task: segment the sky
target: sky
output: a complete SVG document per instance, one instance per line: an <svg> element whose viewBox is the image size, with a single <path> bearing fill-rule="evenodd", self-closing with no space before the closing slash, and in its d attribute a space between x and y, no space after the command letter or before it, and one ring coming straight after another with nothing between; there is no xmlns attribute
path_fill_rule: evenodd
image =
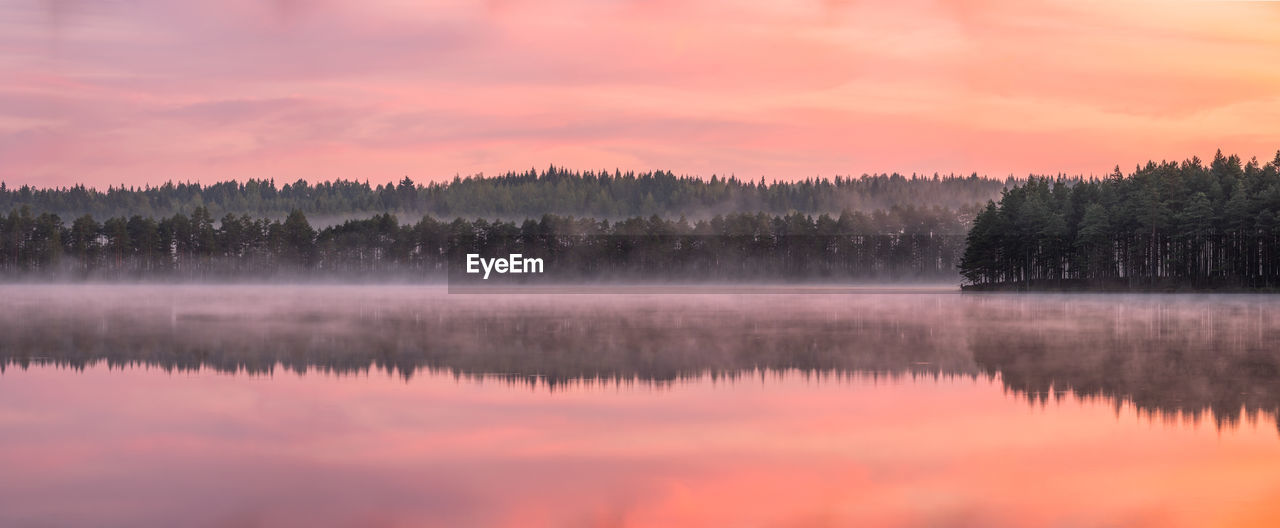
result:
<svg viewBox="0 0 1280 528"><path fill-rule="evenodd" d="M1211 157L1216 149L1270 161L1280 143L1280 2L913 0L882 2L854 0L363 0L5 0L0 3L0 179L11 185L138 185L177 181L358 179L378 183L409 177L420 182L557 165L576 169L669 170L679 174L784 180L870 173L1100 174L1154 160Z"/></svg>

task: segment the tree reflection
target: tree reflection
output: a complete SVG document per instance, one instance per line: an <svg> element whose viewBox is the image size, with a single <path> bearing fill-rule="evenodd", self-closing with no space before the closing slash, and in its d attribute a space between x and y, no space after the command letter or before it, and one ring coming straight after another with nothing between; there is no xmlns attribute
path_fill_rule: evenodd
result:
<svg viewBox="0 0 1280 528"><path fill-rule="evenodd" d="M590 296L466 297L438 295L425 300L403 296L390 300L350 291L351 298L288 297L273 304L229 300L141 302L130 312L117 311L115 302L85 307L72 300L32 302L0 312L0 370L45 365L77 370L103 363L109 368L158 368L174 372L214 371L242 375L272 375L280 371L337 375L391 374L409 380L423 372L472 380L492 380L554 390L593 385L644 385L660 387L689 380L729 381L765 378L788 372L837 381L855 377L882 379L962 377L997 380L1012 394L1038 405L1068 395L1132 406L1152 420L1213 420L1218 427L1234 427L1243 418L1280 417L1280 351L1270 344L1280 341L1279 303L1263 296L973 296L969 295L671 296L604 298Z"/></svg>

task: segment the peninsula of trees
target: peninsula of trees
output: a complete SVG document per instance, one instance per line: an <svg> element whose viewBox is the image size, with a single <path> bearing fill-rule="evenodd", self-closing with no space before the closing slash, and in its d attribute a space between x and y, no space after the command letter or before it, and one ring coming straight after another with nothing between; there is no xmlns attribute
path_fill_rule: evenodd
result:
<svg viewBox="0 0 1280 528"><path fill-rule="evenodd" d="M1220 151L1207 166L1195 158L1182 162L1149 163L1126 177L1118 170L1102 180L1078 181L1037 177L1005 191L997 204L993 202L977 215L968 235L960 269L969 289L1074 289L1145 290L1225 288L1230 289L1274 289L1280 287L1280 152L1273 161L1261 165L1255 158L1244 164L1238 156L1224 156Z"/></svg>

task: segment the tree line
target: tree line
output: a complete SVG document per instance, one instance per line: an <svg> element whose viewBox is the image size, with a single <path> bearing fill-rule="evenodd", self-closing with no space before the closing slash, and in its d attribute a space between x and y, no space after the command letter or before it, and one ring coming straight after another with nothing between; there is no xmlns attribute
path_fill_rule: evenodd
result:
<svg viewBox="0 0 1280 528"><path fill-rule="evenodd" d="M104 191L82 185L54 188L10 187L0 181L0 212L27 206L35 213L53 213L69 219L89 214L99 218L135 215L160 218L179 213L193 215L201 207L215 218L227 214L282 218L295 209L314 216L318 215L350 217L389 212L411 216L527 218L550 214L616 219L637 216L703 217L740 212L836 214L847 209L869 211L910 204L919 207L973 208L992 198L1012 181L977 176L884 174L784 182L747 181L733 176L702 179L668 172L572 171L552 166L542 171L512 172L493 177L481 175L423 184L406 177L398 182L372 186L366 181L336 180L312 184L303 180L279 185L273 180L227 181L213 184L177 183L139 187L110 186Z"/></svg>
<svg viewBox="0 0 1280 528"><path fill-rule="evenodd" d="M1225 156L1219 151L1207 166L1198 158L1178 162L1151 162L1125 177L1119 168L1103 179L1078 181L1038 177L1004 191L998 203L990 202L974 219L959 268L966 282L975 289L1027 288L1280 288L1280 152L1272 162L1261 164L1255 159L1243 163L1237 155Z"/></svg>
<svg viewBox="0 0 1280 528"><path fill-rule="evenodd" d="M315 229L301 210L291 211L283 220L228 214L216 221L205 207L165 217L119 216L99 222L91 215L78 216L68 226L55 213L34 214L25 206L0 218L0 276L10 278L267 278L294 273L311 277L344 276L377 280L388 275L402 278L443 277L453 252L475 250L492 256L515 252L557 259L557 268L567 280L586 275L605 279L637 271L669 278L953 278L966 225L964 216L947 208L894 207L870 212L846 211L838 215L737 213L692 222L684 218L634 217L612 222L607 219L550 215L519 221L456 218L452 222L425 215L415 223L402 223L395 214L385 213Z"/></svg>

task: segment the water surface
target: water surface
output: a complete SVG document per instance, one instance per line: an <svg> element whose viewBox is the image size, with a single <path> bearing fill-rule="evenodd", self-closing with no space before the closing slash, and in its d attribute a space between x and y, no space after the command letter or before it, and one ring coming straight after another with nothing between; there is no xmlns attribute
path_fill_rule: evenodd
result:
<svg viewBox="0 0 1280 528"><path fill-rule="evenodd" d="M1280 302L1269 296L1159 295L962 295L951 291L806 295L445 295L439 288L311 286L0 286L0 526L65 526L1272 526L1280 516L1280 332Z"/></svg>

